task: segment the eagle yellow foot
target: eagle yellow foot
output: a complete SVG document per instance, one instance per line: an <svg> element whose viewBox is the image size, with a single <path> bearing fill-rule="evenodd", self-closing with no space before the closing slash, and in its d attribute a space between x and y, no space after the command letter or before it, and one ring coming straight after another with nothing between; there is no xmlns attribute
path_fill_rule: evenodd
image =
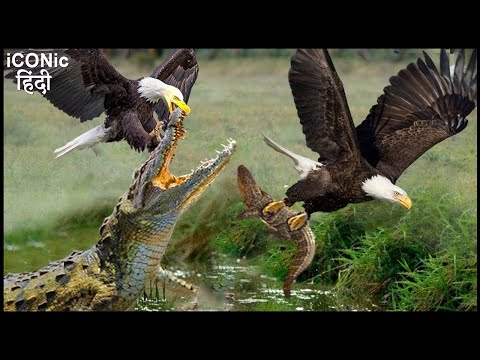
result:
<svg viewBox="0 0 480 360"><path fill-rule="evenodd" d="M306 213L304 212L300 214L295 216L288 219L287 222L291 231L295 231L298 230L305 225L308 219L308 217Z"/></svg>
<svg viewBox="0 0 480 360"><path fill-rule="evenodd" d="M284 201L282 200L283 201L278 201L272 202L268 204L263 208L262 213L265 216L269 216L267 215L276 213L284 207L285 205Z"/></svg>
<svg viewBox="0 0 480 360"><path fill-rule="evenodd" d="M162 137L161 131L164 123L165 122L161 121L159 123L158 121L155 127L149 134L151 137L155 137L159 142L161 141Z"/></svg>

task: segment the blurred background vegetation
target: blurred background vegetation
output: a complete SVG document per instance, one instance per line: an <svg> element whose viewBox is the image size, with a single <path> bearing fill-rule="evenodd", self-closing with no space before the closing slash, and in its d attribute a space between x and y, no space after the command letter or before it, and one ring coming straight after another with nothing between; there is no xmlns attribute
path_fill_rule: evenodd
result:
<svg viewBox="0 0 480 360"><path fill-rule="evenodd" d="M405 59L415 59L420 52L420 49L329 49L330 54L338 58L359 58L365 61L376 61L380 60L391 61L401 61ZM197 56L202 59L212 60L230 58L267 57L291 57L296 49L249 49L245 48L241 49L224 49L216 48L214 49L197 49ZM172 53L175 49L101 49L108 58L119 57L145 63L155 62L157 58L167 56Z"/></svg>
<svg viewBox="0 0 480 360"><path fill-rule="evenodd" d="M314 213L311 224L317 238L317 251L313 263L297 280L297 285L327 288L336 294L337 309L349 309L348 304L386 310L477 310L477 112L476 108L469 118L470 124L462 133L437 145L411 166L397 182L407 191L415 204L410 211L394 205L375 202L353 205L331 214ZM242 163L249 168L262 188L276 198L283 199L285 188L297 181L297 176L288 159L274 152L263 143L261 132L293 151L311 158L317 158L306 146L289 88L287 74L294 49L199 49L198 54L200 72L189 102L192 112L186 120L187 138L179 145L172 169L176 175L188 172L203 158L214 156L214 150L229 137L237 139L238 149L230 164L206 193L183 217L176 228L164 262L173 268L218 261L214 254L248 265L256 265L265 276L276 277L278 289L292 259L293 245L276 240L257 219L237 220L236 215L244 210L236 186L236 167ZM103 121L105 116L82 124L58 110L37 94L32 96L16 91L15 84L4 82L4 273L32 271L68 254L74 249L87 249L97 241L99 226L128 187L134 170L146 159L147 154L132 152L127 143L102 144L95 149L72 153L60 159L54 159L53 150ZM344 86L355 123L361 123L391 77L421 54L421 49L331 49L331 55ZM147 77L174 49L103 49L104 53L121 73L130 78ZM268 302L254 304L241 310L289 310L285 305ZM440 50L428 50L435 61ZM240 295L243 288L236 288Z"/></svg>

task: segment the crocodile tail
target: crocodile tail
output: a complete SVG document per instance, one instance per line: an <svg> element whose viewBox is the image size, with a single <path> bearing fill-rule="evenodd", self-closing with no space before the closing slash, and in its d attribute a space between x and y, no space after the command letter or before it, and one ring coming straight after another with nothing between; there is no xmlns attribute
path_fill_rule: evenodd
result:
<svg viewBox="0 0 480 360"><path fill-rule="evenodd" d="M99 143L108 141L110 136L111 128L106 129L104 125L100 125L82 134L73 140L61 147L56 149L53 154L57 154L56 159L76 149L81 150L91 147Z"/></svg>
<svg viewBox="0 0 480 360"><path fill-rule="evenodd" d="M301 231L301 233L294 237L297 246L297 250L294 261L290 268L285 280L283 289L285 297L289 297L291 293L291 289L292 285L295 280L311 263L313 259L315 252L315 236L310 227L308 226L304 226Z"/></svg>

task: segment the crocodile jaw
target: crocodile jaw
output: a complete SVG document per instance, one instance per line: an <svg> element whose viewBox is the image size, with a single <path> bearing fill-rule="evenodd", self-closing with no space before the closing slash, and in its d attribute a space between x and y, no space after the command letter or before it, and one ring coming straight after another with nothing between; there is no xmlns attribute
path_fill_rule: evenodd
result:
<svg viewBox="0 0 480 360"><path fill-rule="evenodd" d="M228 162L236 149L236 142L233 140L228 140L228 142L218 156L209 160L202 162L195 170L188 174L177 177L170 174L168 170L161 170L160 175L155 178L149 191L144 199L144 209L151 213L160 214L168 212L174 212L180 214L193 204L215 179ZM159 177L162 182L157 182ZM168 178L169 174L172 177Z"/></svg>
<svg viewBox="0 0 480 360"><path fill-rule="evenodd" d="M200 196L216 178L220 173L222 169L226 166L236 149L236 141L232 139L228 139L227 145L223 145L223 150L219 153L217 157L201 162L197 169L186 176L184 181L180 185L176 186L170 190L174 193L178 192L183 195L183 200L180 205L179 208L182 212L194 203L195 203Z"/></svg>
<svg viewBox="0 0 480 360"><path fill-rule="evenodd" d="M221 152L217 151L218 156L209 160L202 162L195 170L188 174L180 176L173 175L169 169L175 155L175 151L179 141L184 136L183 121L184 115L181 110L177 108L172 112L164 137L161 142L154 150L144 165L136 171L134 181L129 190L128 199L133 201L134 211L147 212L151 215L160 215L170 213L181 213L190 205L194 203L219 174L236 150L236 141L229 139Z"/></svg>

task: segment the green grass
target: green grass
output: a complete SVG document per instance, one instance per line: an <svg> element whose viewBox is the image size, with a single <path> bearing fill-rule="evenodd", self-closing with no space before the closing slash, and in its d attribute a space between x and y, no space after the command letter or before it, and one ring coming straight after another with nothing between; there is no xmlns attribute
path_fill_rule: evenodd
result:
<svg viewBox="0 0 480 360"><path fill-rule="evenodd" d="M396 215L396 224L388 225L389 221L380 222L381 214L371 217L383 226L366 232L364 236L358 236L356 245L346 249L338 258L345 264L339 274L339 281L336 285L337 289L354 297L368 297L390 308L401 310L469 310L476 309L476 270L477 228L476 209L471 198L464 198L462 194L452 193L445 179L445 183L438 179L434 187L429 187L428 191L419 188L415 193L417 206L407 213ZM454 306L456 297L464 297L468 300L458 302L458 306ZM451 277L454 266L459 275L457 280Z"/></svg>
<svg viewBox="0 0 480 360"><path fill-rule="evenodd" d="M469 117L470 123L464 132L437 145L412 165L397 182L413 199L413 208L408 211L398 206L373 202L351 206L332 214L313 214L312 227L317 237L317 251L313 264L297 280L333 285L352 298L368 297L390 309L407 310L449 309L476 310L476 270L477 192L477 123L475 110ZM260 132L266 134L293 151L311 158L318 157L306 147L287 80L289 57L282 56L228 59L223 56L213 62L200 57L200 72L189 103L193 113L186 119L187 139L180 144L172 169L175 174L186 173L205 157L211 157L225 139L232 137L238 141L238 149L231 162L207 192L183 217L176 228L166 259L169 263L185 261L205 262L214 250L260 262L265 273L281 278L287 271L293 247L274 239L257 219L237 221L235 217L242 209L236 185L236 167L242 163L249 168L262 188L276 198L283 198L285 188L298 180L289 160L264 145ZM68 254L74 249L85 249L97 242L98 226L130 184L133 171L146 159L147 154L133 152L125 142L98 145L99 157L91 150L72 153L61 159L53 159L53 150L103 121L104 117L81 124L58 110L37 94L32 96L16 91L15 85L4 82L4 272L31 271ZM388 78L406 65L406 61L392 62L379 60L369 63L355 57L334 59L337 70L344 83L352 114L357 124L362 121L388 82ZM153 69L129 64L123 60L114 60L114 64L127 77L136 78L149 74ZM450 297L419 303L430 296L427 284L445 284ZM436 269L451 269L455 264L459 278L449 278L451 272Z"/></svg>
<svg viewBox="0 0 480 360"><path fill-rule="evenodd" d="M237 219L237 215L243 211L243 203L234 203L234 205L226 209L226 213L230 215L225 219L227 222L223 228L219 230L214 240L216 247L220 252L228 254L235 257L251 256L253 254L263 253L266 249L265 245L259 249L259 242L268 235L269 231L258 219L254 218L245 219L241 221Z"/></svg>
<svg viewBox="0 0 480 360"><path fill-rule="evenodd" d="M392 287L393 309L407 311L449 311L461 310L468 311L477 311L477 258L475 253L468 257L458 257L448 251L435 257L429 256L422 261L421 267L415 269L410 267L407 262L402 263L404 272L400 273L403 279L399 281Z"/></svg>

